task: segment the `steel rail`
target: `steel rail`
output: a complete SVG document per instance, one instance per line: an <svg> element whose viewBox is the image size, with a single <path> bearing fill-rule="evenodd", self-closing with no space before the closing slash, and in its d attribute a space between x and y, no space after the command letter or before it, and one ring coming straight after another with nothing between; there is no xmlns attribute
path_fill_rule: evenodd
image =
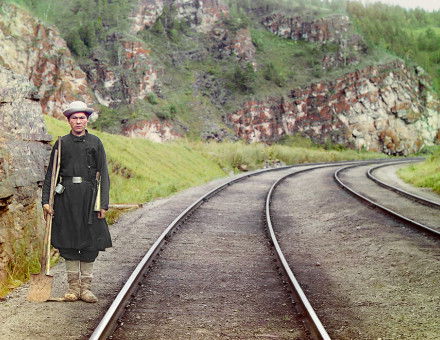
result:
<svg viewBox="0 0 440 340"><path fill-rule="evenodd" d="M225 183L218 186L201 197L189 206L171 222L151 247L136 267L102 318L100 322L91 335L89 339L92 340L105 339L111 335L116 327L118 320L124 312L125 308L128 303L130 298L134 295L142 279L152 262L155 256L161 249L166 240L170 237L172 231L196 209L204 202L228 186L249 177L257 175L264 172L284 170L295 166L286 166L277 168L263 169L247 173L237 177Z"/></svg>
<svg viewBox="0 0 440 340"><path fill-rule="evenodd" d="M411 219L380 204L372 200L351 188L342 181L339 176L340 173L347 170L347 169L355 167L360 165L350 165L339 169L335 172L333 177L337 184L356 197L370 204L371 206L376 207L393 217L397 218L402 221L406 223L432 235L436 237L440 237L440 231Z"/></svg>
<svg viewBox="0 0 440 340"><path fill-rule="evenodd" d="M390 166L389 164L381 165L370 168L367 172L367 177L369 178L379 185L387 189L395 192L401 195L420 203L431 207L440 208L440 203L410 192L403 189L386 183L375 176L373 174L376 170L383 167ZM416 160L412 160L410 161L398 162L402 164L418 161Z"/></svg>
<svg viewBox="0 0 440 340"><path fill-rule="evenodd" d="M282 251L274 231L270 210L270 206L275 189L279 186L281 182L288 178L304 172L337 165L333 164L331 165L324 165L298 171L295 172L282 177L274 183L268 192L265 203L265 210L267 230L269 234L270 240L275 249L277 257L281 265L281 268L286 277L291 290L293 300L297 302L298 311L305 318L304 323L310 332L313 339L320 340L329 340L331 339L306 296L299 283L292 271Z"/></svg>
<svg viewBox="0 0 440 340"><path fill-rule="evenodd" d="M160 251L166 240L168 240L175 228L188 217L196 209L204 202L228 186L252 176L267 172L284 170L290 168L327 164L329 163L306 163L276 168L262 169L247 173L237 177L215 188L206 194L202 196L189 206L167 226L167 227L151 247L136 267L109 307L89 338L91 340L102 340L109 337L117 326L117 322L124 312L129 302L130 297L133 297L148 269L152 263L156 254ZM340 161L327 166L335 166L345 164L351 164L353 161ZM370 163L374 161L379 162L383 160L377 160L357 161L360 163Z"/></svg>

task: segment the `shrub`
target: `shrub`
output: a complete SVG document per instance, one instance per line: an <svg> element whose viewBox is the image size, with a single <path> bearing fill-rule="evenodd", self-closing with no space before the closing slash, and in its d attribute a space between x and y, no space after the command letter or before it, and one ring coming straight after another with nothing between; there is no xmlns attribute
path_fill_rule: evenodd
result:
<svg viewBox="0 0 440 340"><path fill-rule="evenodd" d="M253 67L251 63L247 63L244 67L240 65L236 66L233 74L232 79L234 87L244 93L253 93L256 79L256 74Z"/></svg>
<svg viewBox="0 0 440 340"><path fill-rule="evenodd" d="M265 65L263 71L263 75L266 80L273 81L277 86L282 87L286 84L286 78L282 73L279 68L275 66L272 62L269 62L269 63Z"/></svg>
<svg viewBox="0 0 440 340"><path fill-rule="evenodd" d="M147 94L146 99L149 103L153 105L157 105L158 104L158 100L156 95L152 92Z"/></svg>
<svg viewBox="0 0 440 340"><path fill-rule="evenodd" d="M166 108L163 108L163 109L156 112L155 111L156 116L160 119L169 120L174 119L177 113L177 109L175 105L173 103Z"/></svg>

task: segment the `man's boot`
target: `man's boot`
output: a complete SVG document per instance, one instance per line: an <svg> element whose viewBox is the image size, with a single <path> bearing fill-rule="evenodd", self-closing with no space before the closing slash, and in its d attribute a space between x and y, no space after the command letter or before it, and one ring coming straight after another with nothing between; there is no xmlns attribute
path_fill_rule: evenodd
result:
<svg viewBox="0 0 440 340"><path fill-rule="evenodd" d="M81 278L81 282L80 299L86 302L93 303L97 302L98 300L96 296L90 291L93 275L93 262L82 262L81 260L80 264Z"/></svg>
<svg viewBox="0 0 440 340"><path fill-rule="evenodd" d="M76 301L80 298L80 261L74 261L66 260L65 263L67 276L68 286L69 286L68 290L64 296L65 301L71 302Z"/></svg>

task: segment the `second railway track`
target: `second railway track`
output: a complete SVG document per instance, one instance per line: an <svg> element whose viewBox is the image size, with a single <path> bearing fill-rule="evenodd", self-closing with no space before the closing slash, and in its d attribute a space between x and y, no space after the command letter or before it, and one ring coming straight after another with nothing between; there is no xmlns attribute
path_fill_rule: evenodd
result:
<svg viewBox="0 0 440 340"><path fill-rule="evenodd" d="M440 273L438 269L440 254L438 239L432 238L376 210L372 209L342 190L332 179L336 168L317 169L287 178L275 193L272 206L276 234L288 262L318 315L333 339L345 340L352 339L439 339L440 329L437 321L440 316L439 302L440 296ZM358 179L365 185L371 181L363 176Z"/></svg>
<svg viewBox="0 0 440 340"><path fill-rule="evenodd" d="M384 211L390 214L408 222L418 228L425 231L433 236L440 237L440 222L439 205L435 202L423 201L423 198L419 196L414 196L410 193L405 191L400 191L398 187L385 186L384 183L378 183L372 180L366 180L367 177L371 179L374 178L369 170L373 167L370 165L357 165L355 166L349 166L342 168L335 173L335 180L346 189L361 198L380 208Z"/></svg>

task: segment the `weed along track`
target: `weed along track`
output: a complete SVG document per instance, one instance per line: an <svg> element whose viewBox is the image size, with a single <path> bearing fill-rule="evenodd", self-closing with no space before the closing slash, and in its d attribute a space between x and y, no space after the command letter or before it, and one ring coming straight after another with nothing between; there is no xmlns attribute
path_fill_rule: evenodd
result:
<svg viewBox="0 0 440 340"><path fill-rule="evenodd" d="M406 190L398 185L388 183L379 177L377 177L376 172L383 168L393 166L394 168L397 164L382 164L369 168L367 172L367 177L383 187L393 191L410 199L425 205L436 208L440 208L440 197L429 192L423 192L420 194L415 193L410 190ZM402 164L407 165L409 162L403 162Z"/></svg>
<svg viewBox="0 0 440 340"><path fill-rule="evenodd" d="M272 202L270 207L274 232L288 264L293 271L304 292L332 339L437 339L440 335L439 317L440 287L440 273L438 269L440 254L439 239L411 227L408 223L390 216L347 193L333 179L335 171L344 167L338 166L317 168L310 171L298 173L283 180L273 193ZM362 186L371 195L377 195L378 200L394 202L398 198L389 198L383 190L407 201L404 197L379 186L366 177L366 166L343 170L343 181L358 189ZM410 201L421 209L413 218L424 218L426 206Z"/></svg>

